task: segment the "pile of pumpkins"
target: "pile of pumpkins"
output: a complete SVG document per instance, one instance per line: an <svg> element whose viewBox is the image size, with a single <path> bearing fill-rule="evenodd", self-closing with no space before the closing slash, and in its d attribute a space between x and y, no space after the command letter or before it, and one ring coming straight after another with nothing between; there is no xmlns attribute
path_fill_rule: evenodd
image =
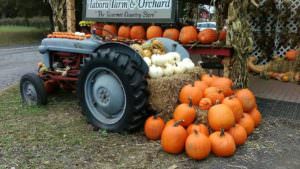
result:
<svg viewBox="0 0 300 169"><path fill-rule="evenodd" d="M151 25L146 29L141 25L133 25L135 26L122 25L118 28L113 24L105 24L97 23L92 27L96 29L96 33L101 36L108 37L114 36L118 36L119 39L125 39L142 40L155 38L159 37L163 37L171 39L175 41L178 41L183 44L187 44L197 42L204 44L210 44L218 40L225 41L226 37L226 29L221 30L219 33L215 30L211 29L206 29L198 33L196 27L192 26L183 26L180 31L175 28L168 28L164 30L160 26L156 25Z"/></svg>
<svg viewBox="0 0 300 169"><path fill-rule="evenodd" d="M246 142L247 138L261 122L262 118L261 114L257 108L255 96L249 89L232 90L233 82L228 78L205 74L199 80L195 81L193 85L189 84L184 86L179 93L179 98L180 104L174 109L173 118L166 123L157 115L152 116L147 119L144 126L144 132L147 138L151 140L161 140L161 145L163 150L168 153L175 154L181 153L185 150L186 154L191 158L197 160L205 159L211 152L217 156L222 157L226 157L234 155L237 147L242 145ZM196 106L197 107L204 111L207 111L207 125L198 123L197 122Z"/></svg>

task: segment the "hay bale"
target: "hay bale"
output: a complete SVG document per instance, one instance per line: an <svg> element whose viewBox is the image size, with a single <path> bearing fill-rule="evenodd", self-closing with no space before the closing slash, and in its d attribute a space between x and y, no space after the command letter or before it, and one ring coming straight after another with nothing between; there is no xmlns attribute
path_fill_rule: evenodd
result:
<svg viewBox="0 0 300 169"><path fill-rule="evenodd" d="M192 84L196 79L198 80L200 75L202 75L205 71L200 67L195 67L194 69L188 72L182 74L178 74L168 77L164 77L157 79L148 79L148 89L150 93L149 99L149 103L150 109L160 113L163 119L166 120L172 118L172 114L175 108L178 103L178 95L180 90L184 85L188 84Z"/></svg>

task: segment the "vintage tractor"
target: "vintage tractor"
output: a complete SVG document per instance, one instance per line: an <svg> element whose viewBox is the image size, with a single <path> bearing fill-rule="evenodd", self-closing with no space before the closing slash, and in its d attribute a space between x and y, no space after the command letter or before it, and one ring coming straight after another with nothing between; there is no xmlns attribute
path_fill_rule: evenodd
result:
<svg viewBox="0 0 300 169"><path fill-rule="evenodd" d="M79 40L63 38L45 38L39 47L39 51L43 56L43 63L39 64L39 73L27 73L21 78L20 87L21 95L24 102L28 104L42 105L47 103L47 95L57 88L61 88L65 90L76 91L82 109L88 120L94 127L105 129L111 131L128 131L133 130L142 125L145 118L149 115L146 111L148 100L148 96L146 76L148 73L148 67L138 52L133 49L126 43L106 39L93 33L91 37L83 40ZM177 12L178 1L172 0L157 0L158 4L141 4L137 7L136 4L129 4L128 8L132 5L136 7L131 9L116 9L114 8L108 11L105 5L114 5L106 3L109 1L86 1L84 7L84 18L98 20L102 22L109 22L154 23L176 23L180 21ZM231 50L226 48L213 47L189 45L185 46L186 50L179 43L165 40L166 46L179 46L171 50L180 50L187 53L198 54L212 54L224 56L231 56ZM150 18L141 18L140 15L129 15L132 10L136 14L146 15ZM124 3L122 7L127 7ZM120 17L121 13L124 18Z"/></svg>

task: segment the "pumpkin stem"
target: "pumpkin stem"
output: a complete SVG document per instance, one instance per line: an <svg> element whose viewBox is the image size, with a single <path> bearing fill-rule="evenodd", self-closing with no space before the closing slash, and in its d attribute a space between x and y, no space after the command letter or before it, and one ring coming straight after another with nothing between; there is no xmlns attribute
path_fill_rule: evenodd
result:
<svg viewBox="0 0 300 169"><path fill-rule="evenodd" d="M213 76L212 73L212 69L209 69L209 76L212 77Z"/></svg>
<svg viewBox="0 0 300 169"><path fill-rule="evenodd" d="M229 96L229 98L230 100L236 98L236 96L234 95L233 95Z"/></svg>
<svg viewBox="0 0 300 169"><path fill-rule="evenodd" d="M160 113L157 113L153 115L153 118L156 119L160 116Z"/></svg>
<svg viewBox="0 0 300 169"><path fill-rule="evenodd" d="M224 136L225 135L225 131L223 127L221 130L221 132L220 136Z"/></svg>
<svg viewBox="0 0 300 169"><path fill-rule="evenodd" d="M198 131L195 129L193 130L196 135L198 135Z"/></svg>
<svg viewBox="0 0 300 169"><path fill-rule="evenodd" d="M218 98L215 103L215 105L222 103L221 102Z"/></svg>
<svg viewBox="0 0 300 169"><path fill-rule="evenodd" d="M189 101L189 107L192 107L193 105L191 96L188 97Z"/></svg>
<svg viewBox="0 0 300 169"><path fill-rule="evenodd" d="M180 120L179 120L174 123L174 127L177 127L179 125L183 122L185 121L182 119Z"/></svg>

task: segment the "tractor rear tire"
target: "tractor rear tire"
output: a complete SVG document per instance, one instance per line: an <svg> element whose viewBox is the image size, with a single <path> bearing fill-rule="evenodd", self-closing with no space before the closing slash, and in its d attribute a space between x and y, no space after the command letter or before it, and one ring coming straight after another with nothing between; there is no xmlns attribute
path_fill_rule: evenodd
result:
<svg viewBox="0 0 300 169"><path fill-rule="evenodd" d="M45 89L43 80L36 74L32 73L28 73L24 75L23 75L20 82L20 90L23 103L30 105L46 105L47 103L47 93Z"/></svg>
<svg viewBox="0 0 300 169"><path fill-rule="evenodd" d="M137 65L132 58L128 55L109 48L100 50L92 55L91 57L85 58L83 66L79 77L77 93L84 113L86 116L88 122L96 128L99 128L114 132L132 131L135 130L143 124L147 115L145 110L145 106L148 102L147 83L145 76L145 74Z"/></svg>

